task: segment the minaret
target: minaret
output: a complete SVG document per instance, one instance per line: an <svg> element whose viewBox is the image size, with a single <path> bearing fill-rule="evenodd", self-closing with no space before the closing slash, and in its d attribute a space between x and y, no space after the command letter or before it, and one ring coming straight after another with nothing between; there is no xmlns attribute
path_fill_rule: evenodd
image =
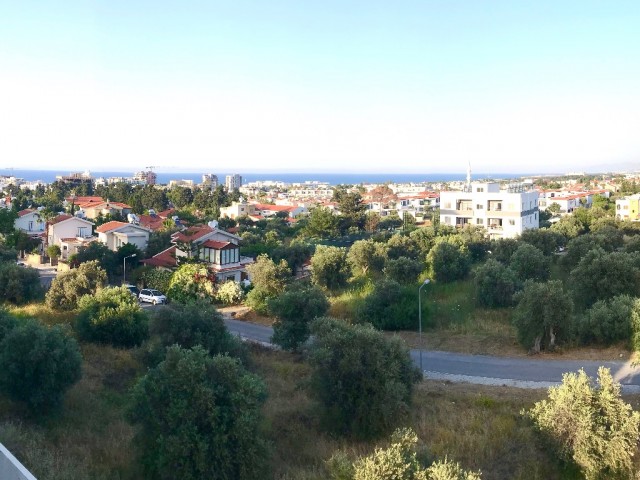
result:
<svg viewBox="0 0 640 480"><path fill-rule="evenodd" d="M470 159L468 162L467 173L466 184L466 188L468 192L471 192L471 170Z"/></svg>

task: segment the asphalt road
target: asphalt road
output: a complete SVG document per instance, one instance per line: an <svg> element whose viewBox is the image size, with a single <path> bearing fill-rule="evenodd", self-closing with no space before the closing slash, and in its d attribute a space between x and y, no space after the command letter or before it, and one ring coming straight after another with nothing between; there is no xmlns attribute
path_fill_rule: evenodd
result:
<svg viewBox="0 0 640 480"><path fill-rule="evenodd" d="M615 380L623 385L625 392L640 392L640 368L631 366L630 362L564 360L546 360L534 358L528 359L459 354L448 352L424 350L422 354L423 371L426 378L492 385L504 385L527 388L543 388L560 383L564 372L576 372L581 369L594 378L600 365L609 368ZM233 334L258 342L269 343L272 332L272 328L227 318L224 322ZM420 350L411 350L411 356L416 365L420 367Z"/></svg>

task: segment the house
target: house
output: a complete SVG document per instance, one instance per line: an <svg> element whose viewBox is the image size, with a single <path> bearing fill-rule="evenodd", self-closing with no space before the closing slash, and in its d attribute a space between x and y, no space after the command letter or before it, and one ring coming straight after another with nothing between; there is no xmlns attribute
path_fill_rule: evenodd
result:
<svg viewBox="0 0 640 480"><path fill-rule="evenodd" d="M619 220L623 220L636 221L640 220L640 194L635 194L633 195L627 196L616 200L616 218Z"/></svg>
<svg viewBox="0 0 640 480"><path fill-rule="evenodd" d="M248 203L244 201L239 202L233 201L231 205L227 207L220 207L220 217L227 217L231 219L236 219L243 216L251 216L256 215L255 205Z"/></svg>
<svg viewBox="0 0 640 480"><path fill-rule="evenodd" d="M538 191L528 190L522 185L514 185L502 190L497 182L469 182L462 191L440 191L440 224L458 227L473 225L485 228L491 238L513 238L519 235L525 230L539 228L538 201Z"/></svg>
<svg viewBox="0 0 640 480"><path fill-rule="evenodd" d="M165 269L173 269L177 267L180 259L197 259L208 266L210 271L214 273L218 282L232 280L238 282L249 277L245 267L253 262L252 258L240 256L239 247L239 237L218 228L215 221L206 226L194 226L173 234L172 239L173 246L142 262L143 263Z"/></svg>
<svg viewBox="0 0 640 480"><path fill-rule="evenodd" d="M295 205L283 205L261 204L254 204L253 206L255 209L255 214L266 218L274 216L281 212L286 215L290 218L295 218L300 215L307 214L308 210L305 206Z"/></svg>
<svg viewBox="0 0 640 480"><path fill-rule="evenodd" d="M14 228L22 231L33 237L43 235L45 231L46 222L38 210L32 209L26 209L18 212L18 217L14 222Z"/></svg>
<svg viewBox="0 0 640 480"><path fill-rule="evenodd" d="M125 219L132 209L129 205L119 202L113 202L94 196L87 196L85 197L67 197L65 200L67 205L72 205L79 207L79 216L89 219L94 219L100 216L111 216L118 215Z"/></svg>
<svg viewBox="0 0 640 480"><path fill-rule="evenodd" d="M94 223L84 219L69 215L62 214L57 216L48 222L47 237L48 245L58 245L61 250L61 259L66 259L71 255L77 253L78 249L97 239L92 235Z"/></svg>
<svg viewBox="0 0 640 480"><path fill-rule="evenodd" d="M98 233L98 240L106 245L110 250L115 251L127 243L132 244L144 251L147 247L151 230L141 226L129 223L116 221L110 221L96 228L96 233Z"/></svg>

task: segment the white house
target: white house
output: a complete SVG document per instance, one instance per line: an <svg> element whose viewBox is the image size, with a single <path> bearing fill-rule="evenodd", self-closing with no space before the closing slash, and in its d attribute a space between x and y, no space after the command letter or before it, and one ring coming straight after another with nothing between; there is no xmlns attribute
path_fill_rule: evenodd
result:
<svg viewBox="0 0 640 480"><path fill-rule="evenodd" d="M142 226L118 221L110 221L96 228L98 235L98 240L106 245L110 250L115 251L125 244L129 243L134 245L141 250L146 250L151 230Z"/></svg>
<svg viewBox="0 0 640 480"><path fill-rule="evenodd" d="M538 202L538 192L524 189L521 185L510 186L506 189L501 189L498 183L488 183L474 182L468 184L463 191L440 191L440 220L441 224L459 227L470 225L484 227L491 238L512 238L518 236L525 230L539 227Z"/></svg>
<svg viewBox="0 0 640 480"><path fill-rule="evenodd" d="M14 228L22 231L31 236L38 236L44 234L46 222L38 210L32 209L26 209L18 212L18 217L14 223Z"/></svg>
<svg viewBox="0 0 640 480"><path fill-rule="evenodd" d="M78 249L94 240L93 233L93 223L83 219L69 215L59 215L48 223L47 237L48 245L58 245L61 249L61 258L66 259L72 254L77 253Z"/></svg>

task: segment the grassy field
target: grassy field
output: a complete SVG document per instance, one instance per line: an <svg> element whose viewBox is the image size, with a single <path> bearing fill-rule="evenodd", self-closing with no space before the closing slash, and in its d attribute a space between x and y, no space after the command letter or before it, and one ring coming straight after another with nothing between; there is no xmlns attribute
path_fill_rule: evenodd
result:
<svg viewBox="0 0 640 480"><path fill-rule="evenodd" d="M39 423L29 419L17 405L0 398L0 440L41 480L112 479L125 480L142 478L130 443L135 431L125 420L129 388L144 370L136 358L135 350L122 350L101 346L83 345L84 378L68 393L62 413L56 418ZM519 413L547 394L543 391L497 388L428 381L417 387L412 413L405 423L414 428L420 438L420 457L428 462L446 455L458 461L466 468L483 470L483 479L554 479L577 478L557 461L552 452L545 448L528 422ZM372 452L375 447L384 445L384 439L376 443L357 443L325 433L319 424L317 407L305 390L311 370L300 356L254 348L252 354L254 369L266 380L269 396L264 408L265 420L264 429L271 445L271 473L264 477L282 480L319 480L328 478L324 462L341 449L354 457ZM631 403L637 408L639 399L630 396Z"/></svg>

